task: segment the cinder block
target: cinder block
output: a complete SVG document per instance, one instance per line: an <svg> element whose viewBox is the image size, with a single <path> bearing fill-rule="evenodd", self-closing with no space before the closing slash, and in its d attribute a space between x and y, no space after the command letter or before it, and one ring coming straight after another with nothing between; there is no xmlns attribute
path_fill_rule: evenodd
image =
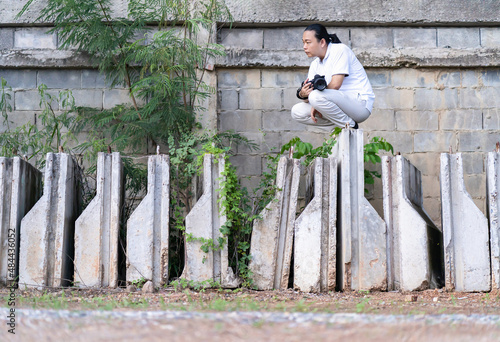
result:
<svg viewBox="0 0 500 342"><path fill-rule="evenodd" d="M389 70L382 71L367 69L366 72L372 86L373 87L390 87L392 84L392 75L393 71Z"/></svg>
<svg viewBox="0 0 500 342"><path fill-rule="evenodd" d="M463 152L489 152L494 150L495 146L499 139L498 132L488 132L478 131L476 132L462 132L458 133L458 151Z"/></svg>
<svg viewBox="0 0 500 342"><path fill-rule="evenodd" d="M479 82L479 76L477 71L469 70L462 72L462 86L465 87L473 87L478 86Z"/></svg>
<svg viewBox="0 0 500 342"><path fill-rule="evenodd" d="M105 77L97 70L82 70L82 83L81 87L85 89L88 88L92 89L99 88L97 89L105 88L109 88L106 84Z"/></svg>
<svg viewBox="0 0 500 342"><path fill-rule="evenodd" d="M322 145L325 140L329 138L329 132L324 133L304 131L299 131L295 132L281 132L282 140L283 145L287 143L295 137L299 137L302 141L310 143L315 147Z"/></svg>
<svg viewBox="0 0 500 342"><path fill-rule="evenodd" d="M430 110L449 109L458 108L458 93L457 89L450 89L448 88L443 90L433 89L421 89L417 88L415 91L415 105L417 110Z"/></svg>
<svg viewBox="0 0 500 342"><path fill-rule="evenodd" d="M253 150L248 147L249 146L241 145L238 146L238 154L251 154L262 153L277 152L281 147L281 138L280 133L268 132L265 133L261 132L242 132L241 134L249 139L258 145L260 149L258 150Z"/></svg>
<svg viewBox="0 0 500 342"><path fill-rule="evenodd" d="M405 132L378 131L367 132L367 141L371 140L372 138L377 136L385 138L389 143L391 143L394 149L394 152L409 153L413 152L413 137L411 133Z"/></svg>
<svg viewBox="0 0 500 342"><path fill-rule="evenodd" d="M264 111L262 114L262 127L264 131L280 131L278 132L287 131L305 131L305 125L301 124L296 121L292 119L290 110L284 110L282 111Z"/></svg>
<svg viewBox="0 0 500 342"><path fill-rule="evenodd" d="M121 213L123 205L124 181L123 166L119 152L108 154L98 152L96 195L75 222L75 255L74 262L76 271L74 277L78 287L104 287L117 288L119 279L120 231Z"/></svg>
<svg viewBox="0 0 500 342"><path fill-rule="evenodd" d="M38 200L42 194L42 173L27 162L18 157L10 158L0 157L0 197L3 203L0 206L0 235L2 238L0 245L0 283L4 284L8 286L16 282L19 274L19 251L21 231L20 231L22 219Z"/></svg>
<svg viewBox="0 0 500 342"><path fill-rule="evenodd" d="M78 106L89 107L93 108L102 109L103 105L103 90L94 90L86 89L84 90L72 90L72 94L75 100L75 105Z"/></svg>
<svg viewBox="0 0 500 342"><path fill-rule="evenodd" d="M474 198L486 198L486 174L464 174L464 182L468 193Z"/></svg>
<svg viewBox="0 0 500 342"><path fill-rule="evenodd" d="M296 90L307 77L307 70L288 71L276 70L272 70L262 69L262 87L267 88L273 88L277 87L284 88L290 88L295 87Z"/></svg>
<svg viewBox="0 0 500 342"><path fill-rule="evenodd" d="M7 82L8 86L9 86L13 89L37 89L37 74L35 70L17 69L0 69L0 77L4 78Z"/></svg>
<svg viewBox="0 0 500 342"><path fill-rule="evenodd" d="M14 46L14 33L15 29L13 28L9 28L4 27L0 28L0 50L9 50L13 48Z"/></svg>
<svg viewBox="0 0 500 342"><path fill-rule="evenodd" d="M464 174L468 175L473 174L482 174L485 170L485 166L484 153L476 152L474 153L462 153L462 157Z"/></svg>
<svg viewBox="0 0 500 342"><path fill-rule="evenodd" d="M420 133L415 133L414 138L414 152L425 152L429 151L434 152L440 152L449 151L450 145L454 152L457 146L456 137L454 133L448 132L424 132Z"/></svg>
<svg viewBox="0 0 500 342"><path fill-rule="evenodd" d="M413 88L424 87L434 87L436 83L436 72L432 71L424 70L426 71L410 68L403 68L401 69L397 69L392 72L393 84L396 87L409 87Z"/></svg>
<svg viewBox="0 0 500 342"><path fill-rule="evenodd" d="M377 130L382 131L386 131L394 130L396 127L395 115L394 110L386 109L380 109L375 107L372 112L372 113L367 120L360 124L360 126L363 130L368 131Z"/></svg>
<svg viewBox="0 0 500 342"><path fill-rule="evenodd" d="M435 28L394 28L393 32L394 36L394 48L435 48L437 45L437 33Z"/></svg>
<svg viewBox="0 0 500 342"><path fill-rule="evenodd" d="M479 96L481 100L481 108L499 108L500 106L500 86L495 87L491 86L493 87L484 87L479 89Z"/></svg>
<svg viewBox="0 0 500 342"><path fill-rule="evenodd" d="M481 46L487 48L495 48L500 47L500 28L490 27L486 28L480 28Z"/></svg>
<svg viewBox="0 0 500 342"><path fill-rule="evenodd" d="M351 43L353 48L393 48L393 39L392 28L375 28L371 27L369 28L355 28L351 29Z"/></svg>
<svg viewBox="0 0 500 342"><path fill-rule="evenodd" d="M482 106L482 102L479 94L479 90L477 89L472 89L467 88L463 89L460 89L459 96L459 106L462 108L481 108Z"/></svg>
<svg viewBox="0 0 500 342"><path fill-rule="evenodd" d="M217 72L217 84L220 89L229 88L260 88L261 82L260 77L260 70L256 69L249 69L245 70L237 69L224 69Z"/></svg>
<svg viewBox="0 0 500 342"><path fill-rule="evenodd" d="M338 27L330 27L326 26L327 30L329 34L336 34L340 41L344 44L350 47L351 47L350 33L350 29L346 28Z"/></svg>
<svg viewBox="0 0 500 342"><path fill-rule="evenodd" d="M13 130L17 127L19 127L28 123L35 124L36 122L36 114L31 111L16 111L8 113L8 127L4 122L2 117L0 120L0 132L4 132L8 130Z"/></svg>
<svg viewBox="0 0 500 342"><path fill-rule="evenodd" d="M433 175L435 176L439 175L440 161L439 163L440 153L426 152L421 153L415 153L404 155L414 166L420 170L423 176L429 175ZM424 181L423 189L426 190L427 186Z"/></svg>
<svg viewBox="0 0 500 342"><path fill-rule="evenodd" d="M283 50L302 50L302 36L305 28L299 27L290 27L288 28L272 28L264 29L263 39L264 43L264 49Z"/></svg>
<svg viewBox="0 0 500 342"><path fill-rule="evenodd" d="M297 88L289 88L283 90L283 109L286 109L290 111L294 105L302 101L296 97L296 94Z"/></svg>
<svg viewBox="0 0 500 342"><path fill-rule="evenodd" d="M398 131L412 131L429 130L433 131L438 130L438 117L437 113L430 111L397 111L395 115L396 119L396 126Z"/></svg>
<svg viewBox="0 0 500 342"><path fill-rule="evenodd" d="M261 156L237 155L239 156L234 156L230 157L230 161L232 165L236 167L239 176L260 176L262 172Z"/></svg>
<svg viewBox="0 0 500 342"><path fill-rule="evenodd" d="M228 111L232 112L238 109L239 97L239 93L235 90L226 90L222 89L224 90L219 90L219 106L220 110L224 111Z"/></svg>
<svg viewBox="0 0 500 342"><path fill-rule="evenodd" d="M46 88L71 89L81 89L81 70L40 70L38 72L38 76L37 85L44 84L48 87Z"/></svg>
<svg viewBox="0 0 500 342"><path fill-rule="evenodd" d="M256 49L262 49L264 42L264 31L261 29L223 29L219 34L218 40L220 44L224 45L226 47L233 48Z"/></svg>
<svg viewBox="0 0 500 342"><path fill-rule="evenodd" d="M282 107L281 103L282 91L281 89L242 89L239 94L239 109L253 109L276 110L280 110Z"/></svg>
<svg viewBox="0 0 500 342"><path fill-rule="evenodd" d="M410 89L381 88L375 88L374 91L376 98L374 106L381 109L390 109L394 110L401 109L412 109L414 105L414 101L417 101L419 99L414 100L414 90Z"/></svg>
<svg viewBox="0 0 500 342"><path fill-rule="evenodd" d="M496 69L490 70L491 69L486 69L481 72L481 78L484 86L487 87L500 87L500 70ZM500 33L500 28L499 31Z"/></svg>
<svg viewBox="0 0 500 342"><path fill-rule="evenodd" d="M132 101L129 95L129 94L128 90L116 89L112 89L108 90L104 90L103 101L103 108L106 109L110 109L117 105L122 104L132 104Z"/></svg>
<svg viewBox="0 0 500 342"><path fill-rule="evenodd" d="M237 131L258 131L262 126L261 120L262 112L258 110L250 110L246 111L238 110L233 111L222 111L219 116L219 126L221 131L232 130Z"/></svg>
<svg viewBox="0 0 500 342"><path fill-rule="evenodd" d="M484 109L483 112L483 128L485 129L492 130L496 130L500 129L500 109L496 108L494 109Z"/></svg>
<svg viewBox="0 0 500 342"><path fill-rule="evenodd" d="M437 33L438 47L448 47L456 49L465 48L476 48L480 47L480 41L479 28L437 28Z"/></svg>
<svg viewBox="0 0 500 342"><path fill-rule="evenodd" d="M460 87L461 85L461 72L441 72L438 77L437 82L439 86L443 86L447 88Z"/></svg>
<svg viewBox="0 0 500 342"><path fill-rule="evenodd" d="M483 128L483 114L481 110L471 109L472 110L456 109L451 110L441 113L440 122L440 130L478 130Z"/></svg>
<svg viewBox="0 0 500 342"><path fill-rule="evenodd" d="M437 198L424 198L424 209L427 213L431 219L434 224L438 227L441 228L441 201L439 197Z"/></svg>
<svg viewBox="0 0 500 342"><path fill-rule="evenodd" d="M32 90L28 91L16 91L14 95L15 110L41 110L40 105L41 96L37 90ZM59 110L58 102L54 100L51 105L54 110ZM49 92L50 95L57 97L57 92Z"/></svg>
<svg viewBox="0 0 500 342"><path fill-rule="evenodd" d="M32 27L30 28L19 28L15 30L14 35L14 48L37 49L57 49L57 35L54 33L47 33L51 28Z"/></svg>

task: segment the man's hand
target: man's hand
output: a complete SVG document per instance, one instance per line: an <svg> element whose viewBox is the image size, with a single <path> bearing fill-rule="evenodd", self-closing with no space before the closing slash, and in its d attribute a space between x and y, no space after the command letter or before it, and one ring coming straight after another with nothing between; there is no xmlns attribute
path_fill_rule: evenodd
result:
<svg viewBox="0 0 500 342"><path fill-rule="evenodd" d="M300 96L304 98L307 98L312 91L313 89L313 85L310 83L308 83L309 79L306 79L302 88L300 92L299 93Z"/></svg>
<svg viewBox="0 0 500 342"><path fill-rule="evenodd" d="M322 118L322 114L318 111L312 107L311 110L311 118L314 123L317 123L317 119L316 117Z"/></svg>

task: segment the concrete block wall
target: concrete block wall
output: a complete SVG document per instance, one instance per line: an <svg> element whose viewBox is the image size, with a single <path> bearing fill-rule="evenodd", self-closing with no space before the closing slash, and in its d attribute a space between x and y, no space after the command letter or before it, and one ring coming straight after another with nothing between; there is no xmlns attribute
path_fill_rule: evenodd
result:
<svg viewBox="0 0 500 342"><path fill-rule="evenodd" d="M497 57L490 58L482 53L499 50L500 28L491 27L329 27L329 32L336 32L341 40L352 48L364 65L376 96L373 113L369 119L359 126L365 131L365 143L374 136L384 137L405 157L422 172L424 207L436 225L440 226L439 154L451 150L463 153L465 184L477 206L485 213L486 207L485 155L495 147L500 127L500 62ZM220 31L219 41L226 46L228 57L220 62L218 72L219 130L234 129L261 145L261 151L251 152L242 146L232 162L238 166L241 175L250 177L241 181L248 186L254 186L266 163L264 154L278 151L280 147L296 135L318 147L327 135L318 130L294 122L290 116L290 108L299 101L295 95L296 89L306 77L310 61L301 50L301 37L304 27L238 28ZM369 197L376 210L382 215L382 188L381 179L377 179ZM469 55L473 52L483 56L482 63Z"/></svg>

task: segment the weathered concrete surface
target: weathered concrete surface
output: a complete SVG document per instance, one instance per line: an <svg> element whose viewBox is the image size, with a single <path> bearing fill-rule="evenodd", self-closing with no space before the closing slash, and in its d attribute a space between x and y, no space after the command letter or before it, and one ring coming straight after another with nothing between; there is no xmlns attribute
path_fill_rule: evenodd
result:
<svg viewBox="0 0 500 342"><path fill-rule="evenodd" d="M420 171L402 156L389 157L385 155L382 159L382 175L384 198L384 217L387 227L387 266L388 290L413 291L444 286L444 270L442 244L442 234L432 222L423 208L423 201Z"/></svg>
<svg viewBox="0 0 500 342"><path fill-rule="evenodd" d="M16 280L19 274L19 255L20 233L21 220L41 196L42 192L41 182L42 176L41 172L27 162L18 157L10 158L0 157L0 198L2 202L0 206L0 283L9 285L8 284Z"/></svg>
<svg viewBox="0 0 500 342"><path fill-rule="evenodd" d="M462 49L436 48L353 48L354 53L365 68L376 67L490 67L500 65L499 49L493 48ZM217 58L216 66L221 67L309 67L311 61L307 57L302 50L281 50L226 48L226 56ZM302 39L298 35L297 40ZM0 57L0 66L2 59Z"/></svg>
<svg viewBox="0 0 500 342"><path fill-rule="evenodd" d="M490 229L491 268L491 282L492 289L500 289L500 205L499 195L500 179L500 153L496 152L489 152L487 159L487 170L486 174L487 182L487 207Z"/></svg>
<svg viewBox="0 0 500 342"><path fill-rule="evenodd" d="M339 162L338 167L339 178L338 187L338 199L340 211L337 220L337 256L338 260L337 275L337 288L341 290L347 289L358 290L387 290L386 251L386 224L364 196L364 169L363 146L363 130L343 129L339 136L333 154Z"/></svg>
<svg viewBox="0 0 500 342"><path fill-rule="evenodd" d="M53 287L68 286L73 279L74 241L74 228L80 205L79 192L77 186L76 164L70 155L62 153L48 153L46 159L43 194L40 199L21 221L21 240L19 257L20 261L19 270L20 284L30 287L41 287L46 286Z"/></svg>
<svg viewBox="0 0 500 342"><path fill-rule="evenodd" d="M228 262L228 248L227 237L224 237L220 231L221 227L226 223L226 215L221 215L218 201L220 196L218 191L220 184L225 178L223 174L225 166L225 161L224 157L220 157L216 164L214 157L210 154L204 155L203 172L203 193L186 217L186 223L185 266L181 277L191 281L203 281L212 279L219 282L224 287L231 288L239 286L241 280L235 276L233 271ZM217 249L220 245L218 240L224 238L227 239L222 248L217 250L209 249L208 254L200 249L204 243L197 238L206 239L212 239Z"/></svg>
<svg viewBox="0 0 500 342"><path fill-rule="evenodd" d="M454 154L442 153L441 158L440 180L441 184L442 220L444 247L446 288L450 290L469 292L482 291L489 291L491 286L490 259L488 225L487 219L474 203L466 189L464 183L462 159L461 153Z"/></svg>
<svg viewBox="0 0 500 342"><path fill-rule="evenodd" d="M277 168L276 185L277 189L275 197L264 209L260 214L261 218L254 221L250 248L251 260L248 267L253 273L252 278L255 286L260 290L281 289L288 287L294 228L300 172L300 165L298 160L281 157Z"/></svg>
<svg viewBox="0 0 500 342"><path fill-rule="evenodd" d="M314 196L297 219L295 223L294 254L294 287L304 292L321 292L334 291L336 282L336 247L337 192L337 162L335 158L316 158L314 164L310 167L308 176L314 179L309 183L310 187L306 190Z"/></svg>
<svg viewBox="0 0 500 342"><path fill-rule="evenodd" d="M119 237L121 214L124 196L124 183L123 166L119 152L110 154L98 153L96 185L96 195L76 221L75 226L75 256L74 260L75 270L74 279L78 287L107 287L114 288L118 287L119 243Z"/></svg>
<svg viewBox="0 0 500 342"><path fill-rule="evenodd" d="M127 266L126 281L131 282L144 278L153 282L154 287L159 287L168 283L169 231L169 200L170 178L169 157L165 155L149 156L148 163L148 185L147 194L132 214L127 222Z"/></svg>
<svg viewBox="0 0 500 342"><path fill-rule="evenodd" d="M257 23L273 23L277 24L295 22L333 22L337 24L348 23L399 23L419 25L436 22L441 23L500 23L500 4L494 0L484 0L476 2L471 6L469 1L465 0L427 1L416 2L411 0L394 0L382 1L366 0L353 5L352 1L346 0L319 0L313 3L294 0L277 2L269 0L254 0L250 1L232 0L225 1L232 14L236 23L253 25ZM13 2L6 0L0 0L0 23L17 23L21 22L30 23L38 16L41 9L46 5L46 1L35 1L32 10L19 19L15 19L16 14L20 11L27 0ZM127 2L115 0L112 3L112 13L114 17L126 17Z"/></svg>

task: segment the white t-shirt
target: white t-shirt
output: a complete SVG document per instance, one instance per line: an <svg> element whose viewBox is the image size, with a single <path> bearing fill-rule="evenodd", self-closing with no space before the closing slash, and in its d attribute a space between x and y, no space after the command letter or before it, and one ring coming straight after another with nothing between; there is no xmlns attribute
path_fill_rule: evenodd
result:
<svg viewBox="0 0 500 342"><path fill-rule="evenodd" d="M307 79L312 80L316 74L325 76L325 81L329 84L333 75L342 74L346 75L339 90L355 97L359 94L359 98L366 101L366 107L371 113L373 108L373 104L375 97L370 83L366 73L363 67L354 54L351 49L344 44L340 44L329 43L326 54L322 61L318 57L314 59L310 66Z"/></svg>

